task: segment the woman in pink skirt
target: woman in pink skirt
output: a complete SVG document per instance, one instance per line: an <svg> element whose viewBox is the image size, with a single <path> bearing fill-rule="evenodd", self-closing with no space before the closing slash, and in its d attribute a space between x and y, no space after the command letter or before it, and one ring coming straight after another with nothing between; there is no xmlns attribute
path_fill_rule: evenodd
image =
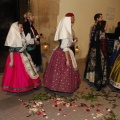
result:
<svg viewBox="0 0 120 120"><path fill-rule="evenodd" d="M44 87L48 88L49 89L54 91L61 92L71 93L75 91L75 90L79 88L80 81L80 77L79 72L77 68L77 64L75 59L73 51L70 48L73 43L74 45L74 40L76 41L73 37L71 26L71 22L72 24L74 21L74 16L70 16L72 17L65 17L60 21L58 26L57 29L55 36L55 41L59 41L60 43L59 47L53 52L47 67L44 74L43 81Z"/></svg>
<svg viewBox="0 0 120 120"><path fill-rule="evenodd" d="M21 23L20 22L16 22L11 25L11 26L6 39L5 46L9 46L10 47L9 52L10 50L10 53L7 59L6 63L3 77L2 82L2 90L4 91L13 92L17 93L24 92L31 90L41 85L40 77L39 76L32 61L30 56L26 51L26 47L28 43L29 39L24 37L23 27Z"/></svg>

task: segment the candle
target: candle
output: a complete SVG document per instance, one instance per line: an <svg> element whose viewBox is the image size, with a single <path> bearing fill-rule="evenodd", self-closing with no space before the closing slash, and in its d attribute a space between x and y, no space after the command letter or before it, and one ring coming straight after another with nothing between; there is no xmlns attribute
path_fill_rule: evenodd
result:
<svg viewBox="0 0 120 120"><path fill-rule="evenodd" d="M78 46L76 46L75 51L77 53L79 53L79 49Z"/></svg>
<svg viewBox="0 0 120 120"><path fill-rule="evenodd" d="M46 43L43 47L43 50L46 51L48 50L48 45Z"/></svg>

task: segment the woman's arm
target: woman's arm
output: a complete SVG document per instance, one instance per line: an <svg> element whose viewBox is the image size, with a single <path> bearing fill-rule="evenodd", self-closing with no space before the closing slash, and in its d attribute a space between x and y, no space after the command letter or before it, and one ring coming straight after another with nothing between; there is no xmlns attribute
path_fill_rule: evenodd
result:
<svg viewBox="0 0 120 120"><path fill-rule="evenodd" d="M34 39L35 44L38 45L40 44L40 41L37 41L37 39Z"/></svg>
<svg viewBox="0 0 120 120"><path fill-rule="evenodd" d="M9 67L13 67L14 63L13 56L13 52L10 52L10 60Z"/></svg>
<svg viewBox="0 0 120 120"><path fill-rule="evenodd" d="M117 52L120 48L120 43L116 41L116 47L115 45Z"/></svg>
<svg viewBox="0 0 120 120"><path fill-rule="evenodd" d="M107 31L108 30L108 26L107 22L106 22L104 30Z"/></svg>
<svg viewBox="0 0 120 120"><path fill-rule="evenodd" d="M70 62L69 57L69 53L68 49L70 46L69 39L65 39L63 40L62 40L60 48L63 49L64 53L65 52L66 61L66 65L69 66L70 65L69 60Z"/></svg>
<svg viewBox="0 0 120 120"><path fill-rule="evenodd" d="M69 66L70 65L69 60L69 52L67 51L65 51L66 62L66 66Z"/></svg>

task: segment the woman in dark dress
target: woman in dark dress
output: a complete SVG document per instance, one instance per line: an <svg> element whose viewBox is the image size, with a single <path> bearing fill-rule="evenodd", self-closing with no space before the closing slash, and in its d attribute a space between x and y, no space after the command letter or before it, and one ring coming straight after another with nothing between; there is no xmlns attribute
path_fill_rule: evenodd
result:
<svg viewBox="0 0 120 120"><path fill-rule="evenodd" d="M114 56L114 61L112 66L112 68L110 73L110 83L114 88L116 88L120 90L120 42L119 42L116 47L116 50L115 53L112 53L115 54ZM116 54L115 53L116 53Z"/></svg>
<svg viewBox="0 0 120 120"><path fill-rule="evenodd" d="M120 35L120 22L118 22L118 24L116 28L115 29L115 34L118 39L119 39Z"/></svg>
<svg viewBox="0 0 120 120"><path fill-rule="evenodd" d="M33 25L34 21L34 15L32 13L28 12L24 14L25 21L23 25L24 30L25 34L25 36L29 37L29 39L33 39L33 43L30 43L28 47L27 48L28 53L30 54L33 61L36 66L37 71L39 71L42 66L41 50L40 43L40 39L39 35L37 31L34 27Z"/></svg>
<svg viewBox="0 0 120 120"><path fill-rule="evenodd" d="M107 68L106 51L106 40L105 35L106 25L106 21L103 21L102 16L101 18L101 14L96 14L94 17L95 23L92 28L91 33L90 43L88 55L87 60L86 66L85 73L84 75L85 79L89 80L89 82L93 83L96 88L96 90L101 90L104 85L105 87L108 83L107 76Z"/></svg>

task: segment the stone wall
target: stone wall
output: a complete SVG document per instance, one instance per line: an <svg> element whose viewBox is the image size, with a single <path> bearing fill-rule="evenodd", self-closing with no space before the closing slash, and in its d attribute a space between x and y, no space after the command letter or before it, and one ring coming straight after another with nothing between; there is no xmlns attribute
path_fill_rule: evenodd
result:
<svg viewBox="0 0 120 120"><path fill-rule="evenodd" d="M51 53L53 49L56 45L56 42L54 42L54 36L56 28L57 22L57 17L59 13L59 4L60 0L31 0L30 3L31 12L33 13L35 17L35 21L34 25L37 30L38 30L38 32L43 34L45 36L41 38L41 43L43 44L44 42L49 43L49 49L50 50L46 51Z"/></svg>

